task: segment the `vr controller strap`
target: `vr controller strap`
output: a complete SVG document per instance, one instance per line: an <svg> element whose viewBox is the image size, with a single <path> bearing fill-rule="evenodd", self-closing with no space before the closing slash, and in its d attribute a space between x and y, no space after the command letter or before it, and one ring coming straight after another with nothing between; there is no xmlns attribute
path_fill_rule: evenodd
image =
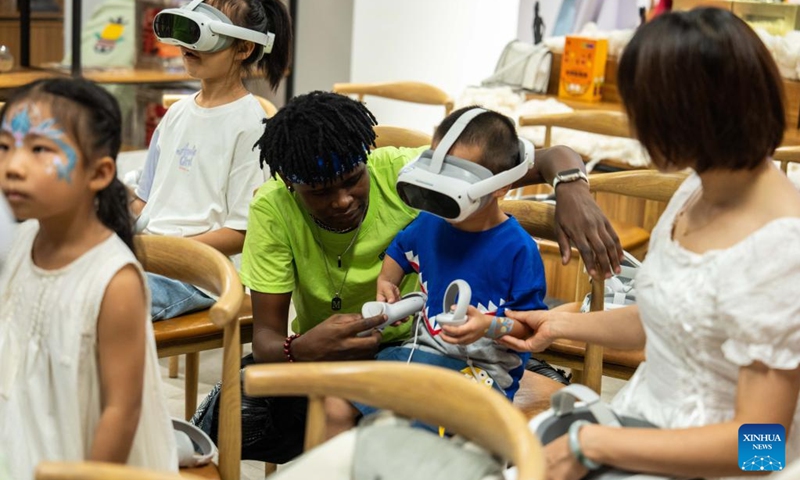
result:
<svg viewBox="0 0 800 480"><path fill-rule="evenodd" d="M599 424L613 426L621 426L617 417L609 407L601 401L598 394L584 385L576 384L572 384L554 393L551 397L551 405L555 415L560 417L572 414L575 407L575 402L579 400L584 402Z"/></svg>
<svg viewBox="0 0 800 480"><path fill-rule="evenodd" d="M455 142L472 119L486 111L485 109L479 108L474 108L462 114L444 136L433 153L429 170L434 173L440 173L442 168L445 157Z"/></svg>

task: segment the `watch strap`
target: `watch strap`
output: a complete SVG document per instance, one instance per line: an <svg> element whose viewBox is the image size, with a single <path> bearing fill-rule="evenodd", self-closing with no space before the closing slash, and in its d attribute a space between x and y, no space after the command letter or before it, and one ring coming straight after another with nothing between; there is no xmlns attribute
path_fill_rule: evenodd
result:
<svg viewBox="0 0 800 480"><path fill-rule="evenodd" d="M570 183L579 180L584 180L588 185L589 181L588 176L582 171L578 170L578 172L574 174L574 177L570 178L563 178L561 172L557 174L553 181L553 188L555 192L555 190L559 183Z"/></svg>

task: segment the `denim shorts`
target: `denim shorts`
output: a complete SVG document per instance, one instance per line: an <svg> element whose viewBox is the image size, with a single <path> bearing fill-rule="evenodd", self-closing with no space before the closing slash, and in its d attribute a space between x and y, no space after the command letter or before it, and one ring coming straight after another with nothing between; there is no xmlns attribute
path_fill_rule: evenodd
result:
<svg viewBox="0 0 800 480"><path fill-rule="evenodd" d="M173 318L183 314L211 307L216 301L190 284L155 274L147 273L147 280L151 295L151 316L153 321Z"/></svg>

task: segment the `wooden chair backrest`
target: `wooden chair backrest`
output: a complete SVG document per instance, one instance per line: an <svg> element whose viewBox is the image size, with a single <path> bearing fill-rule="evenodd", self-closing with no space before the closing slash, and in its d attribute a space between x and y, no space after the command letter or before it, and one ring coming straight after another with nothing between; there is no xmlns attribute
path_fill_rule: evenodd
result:
<svg viewBox="0 0 800 480"><path fill-rule="evenodd" d="M688 172L663 173L656 170L647 169L645 170L635 170L596 174L590 176L590 190L595 193L601 192L610 193L662 202L669 202L677 189L688 176Z"/></svg>
<svg viewBox="0 0 800 480"><path fill-rule="evenodd" d="M538 115L524 115L519 118L519 126L545 126L545 132L544 148L551 147L552 127L558 127L572 129L597 134L628 138L632 137L630 126L627 117L624 113L614 111L592 110L580 110L567 113Z"/></svg>
<svg viewBox="0 0 800 480"><path fill-rule="evenodd" d="M276 106L271 102L265 98L257 95L255 96L262 108L266 114L267 118L272 118L278 110Z"/></svg>
<svg viewBox="0 0 800 480"><path fill-rule="evenodd" d="M522 413L503 397L482 385L468 381L459 373L425 365L370 361L357 362L343 362L257 365L245 368L245 394L256 396L309 396L305 450L310 449L323 442L325 434L324 396L334 396L393 411L401 415L444 427L449 431L464 436L518 466L518 480L544 479L545 465L541 445L528 429L526 420Z"/></svg>
<svg viewBox="0 0 800 480"><path fill-rule="evenodd" d="M271 118L278 110L273 103L265 98L258 95L253 95L258 101L268 118ZM192 94L164 94L162 97L162 106L167 109L176 102Z"/></svg>
<svg viewBox="0 0 800 480"><path fill-rule="evenodd" d="M781 147L776 150L773 156L773 160L780 162L780 168L784 173L788 173L788 167L789 163L800 163L800 146L788 146L786 147Z"/></svg>
<svg viewBox="0 0 800 480"><path fill-rule="evenodd" d="M235 268L231 261L220 252L204 244L187 238L147 235L140 235L135 238L136 253L146 271L189 283L205 289L219 296L218 301L210 308L209 317L213 323L224 330L221 403L219 411L219 433L217 443L219 451L219 471L222 480L238 480L240 475L241 445L241 422L240 359L241 355L239 323L236 319L244 297L244 291Z"/></svg>
<svg viewBox="0 0 800 480"><path fill-rule="evenodd" d="M447 93L435 86L421 82L408 81L367 83L338 83L334 84L332 92L347 95L356 95L363 103L364 96L368 95L415 103L430 105L442 105L445 109L445 117L453 110L454 101Z"/></svg>
<svg viewBox="0 0 800 480"><path fill-rule="evenodd" d="M656 170L648 169L595 174L590 176L590 189L595 195L596 201L613 211L615 205L618 212L623 206L628 205L631 218L624 220L628 222L633 222L649 233L657 223L667 204L679 186L688 177L688 172L662 173ZM637 200L642 207L636 207Z"/></svg>
<svg viewBox="0 0 800 480"><path fill-rule="evenodd" d="M35 480L183 480L201 480L201 478L194 475L165 472L158 472L131 467L123 465L97 462L43 462L37 468L35 474Z"/></svg>
<svg viewBox="0 0 800 480"><path fill-rule="evenodd" d="M500 204L501 209L506 213L514 216L523 228L533 237L556 242L555 231L555 207L551 204L541 202L522 200L502 200ZM599 393L602 380L603 354L602 346L587 344L584 358L583 383ZM590 311L601 311L604 307L604 281L592 281L589 286L589 276L581 272L577 281L581 292L592 291ZM578 271L583 272L581 260Z"/></svg>
<svg viewBox="0 0 800 480"><path fill-rule="evenodd" d="M420 131L399 127L379 125L373 127L376 134L376 148L388 146L413 148L430 145L432 140L431 136Z"/></svg>

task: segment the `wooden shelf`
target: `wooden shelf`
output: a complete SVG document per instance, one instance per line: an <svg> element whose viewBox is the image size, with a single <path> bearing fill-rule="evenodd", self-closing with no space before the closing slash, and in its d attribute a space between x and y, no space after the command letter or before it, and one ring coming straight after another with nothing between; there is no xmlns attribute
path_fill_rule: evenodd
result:
<svg viewBox="0 0 800 480"><path fill-rule="evenodd" d="M124 84L167 83L193 80L184 72L175 73L156 70L132 69L115 69L104 71L88 71L84 73L85 78L99 83L114 84ZM39 79L58 76L68 76L68 71L32 69L18 69L7 73L0 73L0 89L15 88Z"/></svg>
<svg viewBox="0 0 800 480"><path fill-rule="evenodd" d="M85 78L100 83L125 84L164 83L187 81L194 80L184 72L167 72L159 70L137 69L117 69L119 70L95 71L84 72Z"/></svg>
<svg viewBox="0 0 800 480"><path fill-rule="evenodd" d="M54 76L54 74L50 72L42 70L16 69L10 72L0 73L0 89L15 88L39 79Z"/></svg>
<svg viewBox="0 0 800 480"><path fill-rule="evenodd" d="M541 99L554 98L576 110L587 109L593 109L622 111L621 100L618 93L616 80L618 64L617 58L609 57L606 65L605 82L603 86L603 100L599 102L586 102L557 98L562 54L554 51L549 85L547 95L527 94L525 99ZM787 129L785 133L782 145L800 145L800 82L783 78L784 88Z"/></svg>
<svg viewBox="0 0 800 480"><path fill-rule="evenodd" d="M59 12L31 12L31 20L44 20L63 21L63 13ZM20 15L17 11L11 10L0 10L0 20L9 20L20 21Z"/></svg>

